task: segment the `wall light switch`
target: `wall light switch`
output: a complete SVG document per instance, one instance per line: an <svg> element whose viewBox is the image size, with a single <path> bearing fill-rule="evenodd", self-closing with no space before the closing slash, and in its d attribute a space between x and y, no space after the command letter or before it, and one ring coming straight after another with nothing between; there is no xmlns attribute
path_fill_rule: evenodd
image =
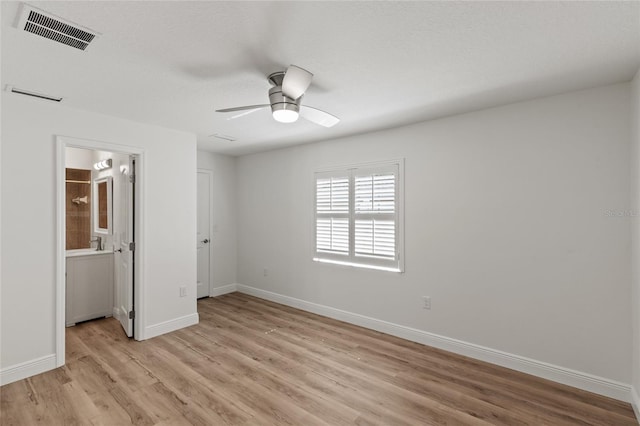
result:
<svg viewBox="0 0 640 426"><path fill-rule="evenodd" d="M187 295L187 287L185 286L181 286L180 289L180 297L186 297Z"/></svg>

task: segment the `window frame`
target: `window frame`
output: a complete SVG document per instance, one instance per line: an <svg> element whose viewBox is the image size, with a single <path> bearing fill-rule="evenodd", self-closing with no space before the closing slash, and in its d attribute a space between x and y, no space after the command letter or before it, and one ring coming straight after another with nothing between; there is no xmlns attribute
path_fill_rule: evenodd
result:
<svg viewBox="0 0 640 426"><path fill-rule="evenodd" d="M316 169L313 173L313 238L312 245L313 261L361 268L381 270L393 272L404 272L404 158L396 159L327 167ZM355 176L362 172L366 173L387 172L391 171L395 174L395 204L394 208L395 238L395 259L391 260L373 256L355 254L355 224L358 214L355 210ZM319 215L317 209L317 179L335 177L349 177L349 206L348 210L349 248L347 255L336 253L317 251L317 226ZM374 217L377 213L359 213L366 217ZM344 214L335 213L335 216L345 217ZM379 213L380 216L390 215L386 213ZM323 217L331 217L330 213Z"/></svg>

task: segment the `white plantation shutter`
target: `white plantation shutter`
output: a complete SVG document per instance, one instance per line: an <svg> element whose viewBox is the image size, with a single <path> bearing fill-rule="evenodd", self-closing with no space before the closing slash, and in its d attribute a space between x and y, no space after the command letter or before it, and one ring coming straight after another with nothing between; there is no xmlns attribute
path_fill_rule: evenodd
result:
<svg viewBox="0 0 640 426"><path fill-rule="evenodd" d="M368 219L364 220L356 219L355 224L355 256L375 256L388 259L395 259L395 224L393 220L386 220Z"/></svg>
<svg viewBox="0 0 640 426"><path fill-rule="evenodd" d="M349 174L323 176L318 176L316 180L316 253L322 253L326 256L336 255L344 257L349 255Z"/></svg>
<svg viewBox="0 0 640 426"><path fill-rule="evenodd" d="M355 181L355 211L363 213L369 212L392 213L395 211L395 183L396 177L393 171L378 171L380 172L361 170L356 170Z"/></svg>
<svg viewBox="0 0 640 426"><path fill-rule="evenodd" d="M396 197L396 173L392 170L356 170L354 178L355 188L355 256L371 256L383 259L392 260L396 258L396 209L395 205Z"/></svg>
<svg viewBox="0 0 640 426"><path fill-rule="evenodd" d="M349 250L349 222L348 218L318 218L316 227L317 237L317 250L321 251L348 254Z"/></svg>
<svg viewBox="0 0 640 426"><path fill-rule="evenodd" d="M399 232L400 234L399 211L399 161L382 165L357 167L331 172L316 173L315 224L316 245L315 256L316 260L336 261L349 264L395 270L401 270Z"/></svg>
<svg viewBox="0 0 640 426"><path fill-rule="evenodd" d="M337 177L319 178L316 183L317 187L316 199L317 211L322 213L341 212L348 212L349 208L349 179L347 175L343 177Z"/></svg>

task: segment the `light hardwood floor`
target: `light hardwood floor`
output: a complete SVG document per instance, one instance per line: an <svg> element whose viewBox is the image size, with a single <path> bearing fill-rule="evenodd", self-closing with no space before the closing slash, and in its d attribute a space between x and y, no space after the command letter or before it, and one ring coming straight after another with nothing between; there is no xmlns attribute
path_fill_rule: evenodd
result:
<svg viewBox="0 0 640 426"><path fill-rule="evenodd" d="M200 324L143 342L126 339L114 318L85 323L67 330L67 364L62 368L1 387L1 425L152 425L285 424L302 425L331 424L429 425L434 424L477 425L497 424L512 425L637 425L630 405L513 371L238 293L199 301Z"/></svg>

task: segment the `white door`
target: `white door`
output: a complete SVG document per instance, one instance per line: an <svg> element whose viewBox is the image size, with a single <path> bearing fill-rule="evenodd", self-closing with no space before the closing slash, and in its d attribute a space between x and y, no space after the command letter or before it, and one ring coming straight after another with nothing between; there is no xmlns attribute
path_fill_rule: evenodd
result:
<svg viewBox="0 0 640 426"><path fill-rule="evenodd" d="M211 173L206 171L199 171L197 179L197 298L208 297L210 293L210 228L211 213L210 208L210 197Z"/></svg>
<svg viewBox="0 0 640 426"><path fill-rule="evenodd" d="M114 199L115 215L114 228L118 234L114 240L115 250L114 256L116 284L115 289L115 304L114 315L119 321L128 337L133 337L133 304L134 252L135 248L134 239L134 183L131 176L135 176L135 159L131 155L129 158L120 162L119 169L114 170L114 175L117 175L118 194Z"/></svg>

